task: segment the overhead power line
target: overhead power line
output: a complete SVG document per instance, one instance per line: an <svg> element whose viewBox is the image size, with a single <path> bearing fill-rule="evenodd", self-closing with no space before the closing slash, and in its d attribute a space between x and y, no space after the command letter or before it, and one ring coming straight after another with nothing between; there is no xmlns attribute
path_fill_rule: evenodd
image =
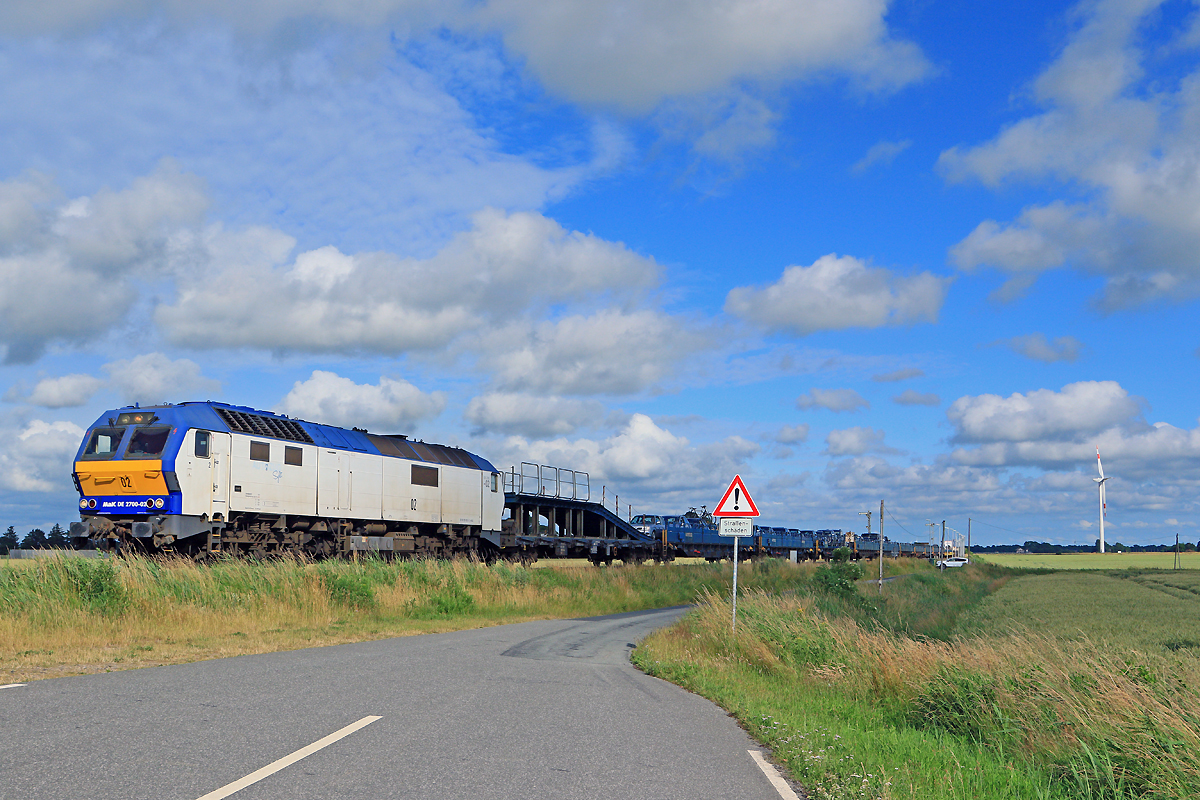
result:
<svg viewBox="0 0 1200 800"><path fill-rule="evenodd" d="M915 536L897 520L888 508L886 512L893 520L904 532L910 536Z"/></svg>
<svg viewBox="0 0 1200 800"><path fill-rule="evenodd" d="M1024 536L1029 534L1011 530L979 519L974 517L971 518L974 523L981 524L1011 533L1020 536Z"/></svg>

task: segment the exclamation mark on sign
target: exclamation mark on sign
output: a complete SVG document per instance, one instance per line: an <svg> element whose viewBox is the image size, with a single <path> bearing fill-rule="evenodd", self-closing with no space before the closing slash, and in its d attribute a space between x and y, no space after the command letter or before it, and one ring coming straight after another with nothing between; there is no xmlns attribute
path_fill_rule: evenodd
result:
<svg viewBox="0 0 1200 800"><path fill-rule="evenodd" d="M736 487L734 489L734 511L739 510L740 489Z"/></svg>

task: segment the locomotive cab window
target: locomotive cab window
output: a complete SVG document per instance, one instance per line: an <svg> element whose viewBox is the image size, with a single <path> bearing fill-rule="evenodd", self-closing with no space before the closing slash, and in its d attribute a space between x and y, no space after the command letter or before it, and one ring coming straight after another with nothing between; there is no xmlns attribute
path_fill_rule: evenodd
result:
<svg viewBox="0 0 1200 800"><path fill-rule="evenodd" d="M416 485L434 487L438 487L438 469L434 468L417 465L412 465L411 470L411 484Z"/></svg>
<svg viewBox="0 0 1200 800"><path fill-rule="evenodd" d="M303 452L302 448L289 446L285 446L284 462L286 465L303 466Z"/></svg>
<svg viewBox="0 0 1200 800"><path fill-rule="evenodd" d="M490 489L492 493L496 493L498 490L499 474L492 472L490 478Z"/></svg>
<svg viewBox="0 0 1200 800"><path fill-rule="evenodd" d="M194 452L196 457L201 458L208 458L210 454L210 433L206 431L197 431L195 435L195 448Z"/></svg>
<svg viewBox="0 0 1200 800"><path fill-rule="evenodd" d="M94 431L84 452L84 458L91 459L105 459L110 458L117 452L125 429L101 428Z"/></svg>
<svg viewBox="0 0 1200 800"><path fill-rule="evenodd" d="M250 441L250 460L266 462L270 462L270 444L265 442Z"/></svg>
<svg viewBox="0 0 1200 800"><path fill-rule="evenodd" d="M161 455L164 449L171 430L169 427L148 427L136 429L131 437L126 455L130 457L156 457Z"/></svg>

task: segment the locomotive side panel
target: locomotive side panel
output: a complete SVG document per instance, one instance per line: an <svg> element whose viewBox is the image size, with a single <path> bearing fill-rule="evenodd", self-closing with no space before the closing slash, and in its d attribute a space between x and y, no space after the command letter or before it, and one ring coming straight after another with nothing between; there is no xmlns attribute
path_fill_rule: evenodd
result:
<svg viewBox="0 0 1200 800"><path fill-rule="evenodd" d="M317 506L316 455L314 447L249 436L235 433L232 437L232 446L230 480L233 486L229 498L229 511L243 511L279 514L312 515Z"/></svg>
<svg viewBox="0 0 1200 800"><path fill-rule="evenodd" d="M380 520L382 515L383 471L383 456L360 453L348 453L346 462L350 470L349 483L349 514L353 519Z"/></svg>
<svg viewBox="0 0 1200 800"><path fill-rule="evenodd" d="M481 488L478 471L444 465L441 469L441 513L442 521L450 524L480 526L482 519Z"/></svg>
<svg viewBox="0 0 1200 800"><path fill-rule="evenodd" d="M351 513L351 493L353 489L353 480L350 453L346 451L321 448L316 452L317 468L317 515L327 517L349 517Z"/></svg>
<svg viewBox="0 0 1200 800"><path fill-rule="evenodd" d="M401 519L417 522L442 523L441 479L444 468L434 465L401 460L397 460L398 468L407 472L409 485L408 510L401 513Z"/></svg>
<svg viewBox="0 0 1200 800"><path fill-rule="evenodd" d="M431 514L418 512L411 480L411 461L394 458L383 458L383 482L382 519L390 521L439 522L441 517L436 518Z"/></svg>
<svg viewBox="0 0 1200 800"><path fill-rule="evenodd" d="M212 504L215 483L213 471L213 436L212 432L189 429L183 437L175 462L176 475L182 495L182 514L192 516L211 515L213 511Z"/></svg>
<svg viewBox="0 0 1200 800"><path fill-rule="evenodd" d="M481 525L486 530L497 531L501 530L501 520L504 512L505 496L503 490L503 482L500 474L496 472L482 472L482 518Z"/></svg>

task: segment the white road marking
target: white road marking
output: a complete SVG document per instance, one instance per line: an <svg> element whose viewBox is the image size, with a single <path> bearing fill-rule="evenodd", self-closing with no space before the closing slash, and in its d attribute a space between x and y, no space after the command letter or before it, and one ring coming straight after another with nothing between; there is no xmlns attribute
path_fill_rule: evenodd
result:
<svg viewBox="0 0 1200 800"><path fill-rule="evenodd" d="M761 751L748 750L748 752L783 800L799 800L799 798L773 765L766 761Z"/></svg>
<svg viewBox="0 0 1200 800"><path fill-rule="evenodd" d="M5 689L22 687L28 685L23 683L14 683L12 684L0 685L0 689Z"/></svg>
<svg viewBox="0 0 1200 800"><path fill-rule="evenodd" d="M329 735L242 778L203 796L197 800L221 800L267 777L332 744L381 718L380 716L368 716Z"/></svg>

